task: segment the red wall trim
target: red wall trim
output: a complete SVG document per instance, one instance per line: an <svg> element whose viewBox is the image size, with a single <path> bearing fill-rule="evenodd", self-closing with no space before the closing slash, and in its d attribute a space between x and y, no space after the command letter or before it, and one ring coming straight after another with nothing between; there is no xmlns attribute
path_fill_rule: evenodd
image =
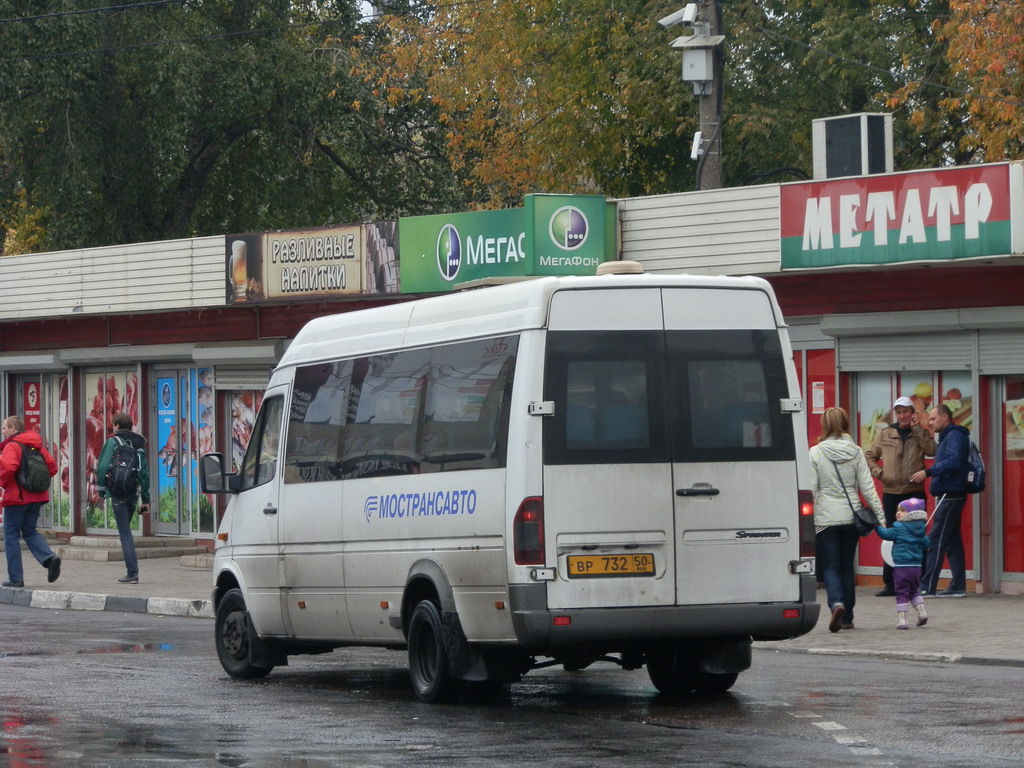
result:
<svg viewBox="0 0 1024 768"><path fill-rule="evenodd" d="M962 266L868 271L839 271L804 273L789 273L767 276L775 291L784 314L791 317L840 313L931 310L1024 305L1024 266L979 266L974 268Z"/></svg>

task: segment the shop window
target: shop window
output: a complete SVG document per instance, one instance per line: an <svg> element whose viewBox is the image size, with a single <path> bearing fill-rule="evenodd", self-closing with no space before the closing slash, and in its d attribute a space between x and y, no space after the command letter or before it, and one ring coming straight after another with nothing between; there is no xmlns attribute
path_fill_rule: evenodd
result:
<svg viewBox="0 0 1024 768"><path fill-rule="evenodd" d="M1010 573L1024 574L1024 376L1020 375L1006 376L1003 403L1004 446L1003 497L1003 570Z"/></svg>

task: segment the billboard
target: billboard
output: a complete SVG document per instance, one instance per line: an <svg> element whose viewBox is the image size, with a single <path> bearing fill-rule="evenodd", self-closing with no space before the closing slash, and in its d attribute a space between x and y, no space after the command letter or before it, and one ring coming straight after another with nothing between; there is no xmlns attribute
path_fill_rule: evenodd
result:
<svg viewBox="0 0 1024 768"><path fill-rule="evenodd" d="M1024 176L1021 165L1004 163L927 171L877 175L780 185L781 266L783 270L855 265L875 265L919 261L950 260L1021 252L1020 233L1011 231L1011 210L1023 204L1018 193Z"/></svg>
<svg viewBox="0 0 1024 768"><path fill-rule="evenodd" d="M599 195L526 195L523 208L400 218L399 223L399 250L403 255L401 266L401 292L406 293L441 292L451 290L462 283L488 278L511 278L546 275L579 275L594 274L599 264L616 257L615 206Z"/></svg>
<svg viewBox="0 0 1024 768"><path fill-rule="evenodd" d="M225 237L225 298L228 305L287 299L311 298L316 299L337 295L398 292L397 247L395 240L395 221L337 227L232 235Z"/></svg>

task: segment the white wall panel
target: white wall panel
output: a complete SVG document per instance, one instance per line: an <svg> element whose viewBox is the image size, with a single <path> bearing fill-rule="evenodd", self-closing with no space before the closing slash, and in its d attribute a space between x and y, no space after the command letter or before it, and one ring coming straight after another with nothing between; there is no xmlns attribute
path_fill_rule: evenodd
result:
<svg viewBox="0 0 1024 768"><path fill-rule="evenodd" d="M636 260L649 272L663 272L726 275L763 274L779 273L780 269L779 185L750 186L619 200L622 258Z"/></svg>
<svg viewBox="0 0 1024 768"><path fill-rule="evenodd" d="M0 307L0 321L46 317L185 309L220 306L225 304L225 261L223 236L113 246L39 254L8 256L0 259L0 279L5 295Z"/></svg>

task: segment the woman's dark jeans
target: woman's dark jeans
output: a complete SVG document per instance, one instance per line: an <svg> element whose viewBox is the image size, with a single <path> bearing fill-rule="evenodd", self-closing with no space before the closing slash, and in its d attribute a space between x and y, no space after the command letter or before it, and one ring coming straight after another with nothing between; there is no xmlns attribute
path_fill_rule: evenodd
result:
<svg viewBox="0 0 1024 768"><path fill-rule="evenodd" d="M843 624L852 624L854 615L856 578L855 573L855 559L859 537L853 524L827 527L816 535L816 563L826 589L828 605L830 612L838 604L843 604L845 611Z"/></svg>

